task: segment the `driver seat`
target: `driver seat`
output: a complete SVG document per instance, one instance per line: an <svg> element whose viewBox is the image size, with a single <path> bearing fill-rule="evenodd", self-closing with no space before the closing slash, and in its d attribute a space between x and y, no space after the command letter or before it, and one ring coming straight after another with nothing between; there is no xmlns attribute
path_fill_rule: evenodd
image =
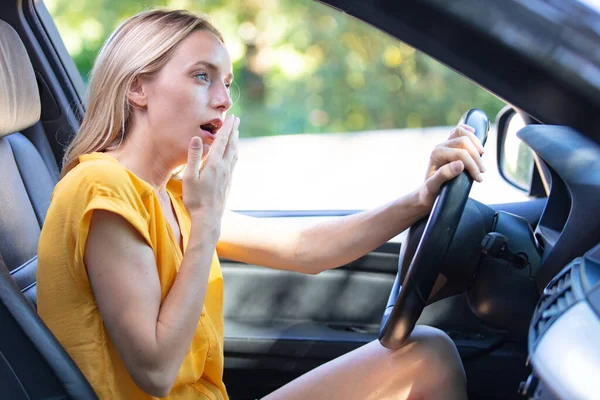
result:
<svg viewBox="0 0 600 400"><path fill-rule="evenodd" d="M0 294L0 389L2 398L13 399L93 399L97 398L89 383L69 356L38 316L35 307L35 282L37 263L37 241L55 183L58 170L39 120L41 111L40 97L34 71L24 46L16 31L7 23L0 19Z"/></svg>

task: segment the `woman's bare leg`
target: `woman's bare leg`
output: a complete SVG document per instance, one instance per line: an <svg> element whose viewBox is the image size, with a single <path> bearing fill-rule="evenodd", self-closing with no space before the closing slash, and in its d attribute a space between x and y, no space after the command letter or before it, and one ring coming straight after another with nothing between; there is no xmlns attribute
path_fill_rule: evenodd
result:
<svg viewBox="0 0 600 400"><path fill-rule="evenodd" d="M456 348L448 336L440 330L424 326L417 326L404 347L395 351L384 348L377 340L329 362L307 373L265 397L263 400L303 400L307 399L318 400L333 400L338 399L349 400L402 399L445 399L450 400L466 399L466 376Z"/></svg>

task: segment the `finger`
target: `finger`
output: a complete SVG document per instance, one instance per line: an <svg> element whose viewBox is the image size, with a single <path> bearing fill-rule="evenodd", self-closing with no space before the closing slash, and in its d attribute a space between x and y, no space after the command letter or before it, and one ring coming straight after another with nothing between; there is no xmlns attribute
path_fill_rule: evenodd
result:
<svg viewBox="0 0 600 400"><path fill-rule="evenodd" d="M195 135L190 141L188 148L188 156L184 176L186 175L195 178L199 177L200 164L201 166L203 151L203 144L201 138Z"/></svg>
<svg viewBox="0 0 600 400"><path fill-rule="evenodd" d="M228 143L232 131L233 123L235 117L232 115L228 115L225 120L222 127L220 129L217 134L214 142L211 149L211 156L214 152L214 157L223 158L224 153Z"/></svg>
<svg viewBox="0 0 600 400"><path fill-rule="evenodd" d="M473 179L481 182L483 178L480 172L479 167L475 162L467 150L442 146L437 148L436 148L432 154L432 159L434 164L440 166L438 169L441 169L444 164L447 164L458 160L462 162Z"/></svg>
<svg viewBox="0 0 600 400"><path fill-rule="evenodd" d="M476 147L481 155L485 152L482 144L478 137L472 132L462 127L462 125L455 128L449 137L449 139L460 137L466 137L470 139Z"/></svg>
<svg viewBox="0 0 600 400"><path fill-rule="evenodd" d="M462 123L464 124L460 124L459 127L463 128L473 133L475 132L475 128L472 127L472 126Z"/></svg>
<svg viewBox="0 0 600 400"><path fill-rule="evenodd" d="M480 155L477 149L470 139L463 137L455 138L450 140L443 144L444 146L448 147L457 148L461 148L467 150L473 159L479 167L480 172L485 172L485 167L482 160Z"/></svg>
<svg viewBox="0 0 600 400"><path fill-rule="evenodd" d="M435 174L430 177L426 182L427 189L429 193L438 194L443 183L459 175L464 169L464 164L459 160L446 164L437 170Z"/></svg>
<svg viewBox="0 0 600 400"><path fill-rule="evenodd" d="M233 125L231 137L229 138L229 142L225 151L224 158L230 162L231 162L234 156L237 152L239 140L239 128L240 120L237 116L234 121L234 125Z"/></svg>

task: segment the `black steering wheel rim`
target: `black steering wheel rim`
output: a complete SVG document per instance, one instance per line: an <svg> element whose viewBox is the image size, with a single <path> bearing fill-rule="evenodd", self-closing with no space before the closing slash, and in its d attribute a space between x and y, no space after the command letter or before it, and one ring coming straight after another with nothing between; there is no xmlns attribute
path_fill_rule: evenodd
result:
<svg viewBox="0 0 600 400"><path fill-rule="evenodd" d="M443 185L430 213L425 229L411 263L407 275L402 283L399 269L383 319L379 340L382 345L391 349L401 348L412 331L428 300L449 248L468 199L473 181L466 170ZM475 135L485 144L489 127L489 120L486 114L478 109L471 109L464 114L459 122L467 124L475 129Z"/></svg>

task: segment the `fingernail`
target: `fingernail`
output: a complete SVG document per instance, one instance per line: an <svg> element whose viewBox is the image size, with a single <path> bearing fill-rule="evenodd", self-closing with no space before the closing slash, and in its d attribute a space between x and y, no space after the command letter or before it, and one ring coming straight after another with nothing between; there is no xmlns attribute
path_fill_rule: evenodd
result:
<svg viewBox="0 0 600 400"><path fill-rule="evenodd" d="M451 168L454 173L460 172L461 168L461 164L460 161L455 161L451 163Z"/></svg>
<svg viewBox="0 0 600 400"><path fill-rule="evenodd" d="M482 182L483 180L483 176L481 174L477 174L476 179L478 182Z"/></svg>
<svg viewBox="0 0 600 400"><path fill-rule="evenodd" d="M200 148L202 143L200 138L198 136L194 136L191 140L191 147L195 149L199 149Z"/></svg>
<svg viewBox="0 0 600 400"><path fill-rule="evenodd" d="M485 164L480 164L480 169L482 173L486 171L486 169L484 165Z"/></svg>

